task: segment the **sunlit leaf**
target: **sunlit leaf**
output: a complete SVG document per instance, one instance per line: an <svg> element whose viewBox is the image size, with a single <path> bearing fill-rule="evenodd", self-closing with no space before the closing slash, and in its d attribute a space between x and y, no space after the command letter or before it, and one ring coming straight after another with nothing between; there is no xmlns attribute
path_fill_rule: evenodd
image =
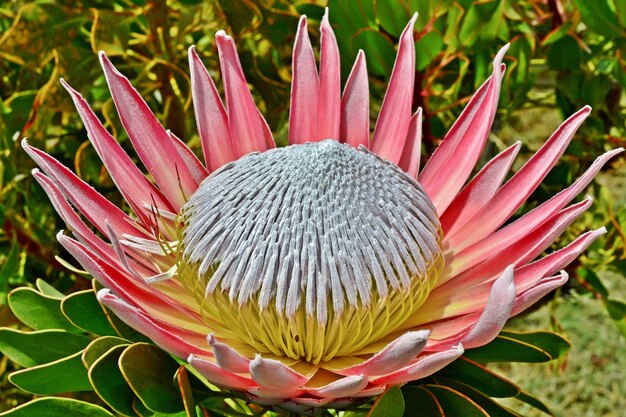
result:
<svg viewBox="0 0 626 417"><path fill-rule="evenodd" d="M571 343L562 336L556 333L547 331L529 332L524 333L522 332L503 331L500 335L515 340L530 344L542 350L550 355L551 359L556 359L567 353L571 348Z"/></svg>
<svg viewBox="0 0 626 417"><path fill-rule="evenodd" d="M81 360L82 351L73 355L45 364L14 372L9 375L9 380L15 385L24 391L39 395L52 395L66 392L85 391L90 391L92 388L87 376L87 372Z"/></svg>
<svg viewBox="0 0 626 417"><path fill-rule="evenodd" d="M35 284L40 293L47 296L60 299L64 297L64 294L59 291L51 285L46 282L43 280L38 278L35 282Z"/></svg>
<svg viewBox="0 0 626 417"><path fill-rule="evenodd" d="M113 417L113 415L100 406L68 398L45 397L37 399L13 409L0 414L3 417L96 417Z"/></svg>
<svg viewBox="0 0 626 417"><path fill-rule="evenodd" d="M546 362L553 359L547 352L531 344L527 343L500 335L488 344L479 348L467 350L463 355L472 360L480 363L497 362Z"/></svg>
<svg viewBox="0 0 626 417"><path fill-rule="evenodd" d="M0 328L0 352L19 365L26 367L30 367L61 359L82 350L88 345L89 341L87 337L81 335L60 330L46 330L29 332L25 332L7 328Z"/></svg>
<svg viewBox="0 0 626 417"><path fill-rule="evenodd" d="M30 288L21 287L15 290L10 293L8 299L9 306L17 318L26 325L36 330L61 329L74 332L80 331L76 327L69 322L61 312L60 305L60 299L44 295Z"/></svg>

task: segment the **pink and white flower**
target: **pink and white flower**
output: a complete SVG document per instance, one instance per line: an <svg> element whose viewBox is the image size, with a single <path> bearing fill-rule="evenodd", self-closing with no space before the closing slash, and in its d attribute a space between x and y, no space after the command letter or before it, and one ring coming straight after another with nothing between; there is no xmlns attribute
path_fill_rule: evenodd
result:
<svg viewBox="0 0 626 417"><path fill-rule="evenodd" d="M92 144L133 213L125 213L49 155L24 141L23 147L42 169L32 172L73 234L58 234L59 242L105 287L97 297L120 318L168 352L185 360L214 385L242 392L256 403L309 413L319 407L345 407L360 397L375 396L391 386L426 377L458 358L465 350L491 342L507 321L568 280L563 268L606 231L602 228L584 233L569 245L543 257L539 257L569 225L591 205L591 197L572 204L606 162L623 149L602 154L575 183L514 221L507 223L559 159L591 109L584 107L564 122L533 157L505 182L521 143L516 143L496 156L470 180L495 118L507 47L494 58L493 73L477 91L425 166L420 168L422 110L412 113L415 65L413 17L402 34L392 75L375 127L370 136L368 78L364 53L360 52L341 93L339 51L327 14L321 22L320 63L317 67L304 16L300 19L293 54L293 73L288 148L275 148L272 134L249 91L233 39L221 31L216 34L225 102L193 47L189 51L194 109L204 158L200 161L184 142L163 128L129 81L115 69L103 52L99 57L120 118L148 175L141 171L101 123L82 97L62 80L78 109ZM107 238L103 240L84 220Z"/></svg>

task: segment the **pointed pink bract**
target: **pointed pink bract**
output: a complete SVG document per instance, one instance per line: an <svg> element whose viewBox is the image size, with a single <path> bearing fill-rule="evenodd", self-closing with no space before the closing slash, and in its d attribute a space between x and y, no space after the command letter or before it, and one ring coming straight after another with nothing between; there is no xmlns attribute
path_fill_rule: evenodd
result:
<svg viewBox="0 0 626 417"><path fill-rule="evenodd" d="M372 143L372 152L393 163L398 164L402 153L409 129L411 118L415 72L415 53L413 29L418 13L415 13L401 35L397 56L392 72L391 78L381 108L374 132Z"/></svg>
<svg viewBox="0 0 626 417"><path fill-rule="evenodd" d="M300 144L320 140L318 129L318 110L319 80L313 51L307 30L307 22L306 17L302 16L299 23L293 50L293 68L291 92L291 104L289 118L289 144ZM328 78L326 89L332 87Z"/></svg>
<svg viewBox="0 0 626 417"><path fill-rule="evenodd" d="M161 190L175 210L180 209L186 200L196 189L196 185L183 160L178 154L172 141L145 102L124 76L115 69L104 53L100 53L101 64L121 121L138 155L158 185Z"/></svg>
<svg viewBox="0 0 626 417"><path fill-rule="evenodd" d="M365 55L361 49L357 55L355 62L347 81L341 102L341 114L340 141L348 144L356 148L363 146L369 149L369 139L370 135L369 130L369 88Z"/></svg>
<svg viewBox="0 0 626 417"><path fill-rule="evenodd" d="M229 127L228 116L213 81L193 46L189 50L189 62L191 73L192 93L196 123L201 141L206 167L212 172L223 165L236 159Z"/></svg>
<svg viewBox="0 0 626 417"><path fill-rule="evenodd" d="M320 27L321 39L319 73L319 85L317 117L317 131L319 139L339 139L341 115L341 95L340 62L339 51L336 39L328 18L328 10L327 8Z"/></svg>
<svg viewBox="0 0 626 417"><path fill-rule="evenodd" d="M240 157L254 151L264 151L268 148L265 137L265 132L262 119L248 87L233 39L223 31L219 31L215 34L219 54L229 122L229 128L236 157Z"/></svg>

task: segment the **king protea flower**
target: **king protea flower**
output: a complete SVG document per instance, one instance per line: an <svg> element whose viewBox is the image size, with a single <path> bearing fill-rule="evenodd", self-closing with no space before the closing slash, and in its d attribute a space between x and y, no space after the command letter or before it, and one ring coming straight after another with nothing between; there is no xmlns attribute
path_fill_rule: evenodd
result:
<svg viewBox="0 0 626 417"><path fill-rule="evenodd" d="M520 148L519 141L493 158L468 182L486 142L496 111L507 46L495 56L492 75L481 86L425 166L420 168L422 110L412 113L415 65L413 39L414 15L401 36L396 61L374 131L370 137L368 83L365 55L360 51L341 94L339 52L327 15L322 21L319 71L308 35L306 17L300 19L293 54L293 73L288 147L276 148L271 133L248 88L233 39L221 31L216 34L225 102L192 46L189 51L194 109L204 157L201 162L181 140L163 128L130 83L101 52L100 60L123 126L150 176L146 177L99 121L82 96L62 81L75 103L93 145L133 213L123 212L49 155L23 142L24 148L44 172L33 172L75 238L59 233L60 243L105 287L97 297L120 318L168 352L184 360L214 385L241 392L257 403L300 412L312 412L319 407L339 408L385 391L388 387L423 378L446 366L465 351L491 342L508 320L569 279L562 269L605 232L604 228L584 233L569 245L537 260L561 233L592 204L589 197L568 206L619 149L601 155L575 183L513 222L507 222L552 168L591 109L584 107L564 122L548 140L508 181L504 181ZM109 240L103 240L82 221L83 217Z"/></svg>

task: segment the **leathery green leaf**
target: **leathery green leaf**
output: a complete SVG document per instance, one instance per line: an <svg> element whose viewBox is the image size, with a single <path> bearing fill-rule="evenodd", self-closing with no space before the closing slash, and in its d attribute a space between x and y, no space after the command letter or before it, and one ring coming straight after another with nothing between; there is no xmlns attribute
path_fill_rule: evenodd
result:
<svg viewBox="0 0 626 417"><path fill-rule="evenodd" d="M137 416L142 417L155 417L158 415L153 411L152 411L145 407L145 405L138 398L134 398L132 406L134 411Z"/></svg>
<svg viewBox="0 0 626 417"><path fill-rule="evenodd" d="M143 403L149 409L156 412L173 413L182 411L184 407L179 390L174 382L174 377L178 369L178 364L164 351L153 345L142 343L137 343L126 348L120 356L119 365L122 374L135 394Z"/></svg>
<svg viewBox="0 0 626 417"><path fill-rule="evenodd" d="M516 385L504 378L492 372L488 369L478 363L464 357L461 357L444 368L438 374L467 384L491 397L504 398L514 397L520 392L520 388Z"/></svg>
<svg viewBox="0 0 626 417"><path fill-rule="evenodd" d="M13 409L0 414L3 417L102 417L115 417L111 413L99 406L81 401L68 398L46 397L36 399Z"/></svg>
<svg viewBox="0 0 626 417"><path fill-rule="evenodd" d="M103 336L116 336L117 334L113 328L104 312L103 308L96 298L93 290L86 290L71 294L62 300L61 305L61 310L68 320L76 326L88 332Z"/></svg>
<svg viewBox="0 0 626 417"><path fill-rule="evenodd" d="M554 417L554 413L540 400L526 392L522 391L516 398L516 399L525 403Z"/></svg>
<svg viewBox="0 0 626 417"><path fill-rule="evenodd" d="M399 387L395 386L389 389L378 398L368 413L366 417L401 417L404 415L405 405L402 392Z"/></svg>
<svg viewBox="0 0 626 417"><path fill-rule="evenodd" d="M60 299L44 295L31 288L22 287L15 290L10 293L8 299L9 306L16 317L26 325L36 330L59 329L75 332L80 331L74 325L69 322L61 312L60 305Z"/></svg>
<svg viewBox="0 0 626 417"><path fill-rule="evenodd" d="M551 356L552 359L556 359L567 353L571 348L571 343L562 336L553 332L544 331L532 332L524 332L526 333L506 331L501 333L502 336L517 340L534 346L541 349Z"/></svg>
<svg viewBox="0 0 626 417"><path fill-rule="evenodd" d="M86 347L82 354L82 361L85 367L89 368L102 356L114 347L123 345L126 346L131 343L126 340L118 337L110 336L105 336L94 340Z"/></svg>
<svg viewBox="0 0 626 417"><path fill-rule="evenodd" d="M64 297L64 295L51 285L39 278L38 278L35 283L36 286L40 293L51 297L60 299Z"/></svg>
<svg viewBox="0 0 626 417"><path fill-rule="evenodd" d="M426 385L425 387L436 397L443 411L443 415L446 417L490 417L484 410L468 397L456 391L449 387L438 385Z"/></svg>
<svg viewBox="0 0 626 417"><path fill-rule="evenodd" d="M27 332L6 328L0 328L0 352L19 365L25 367L30 367L54 361L66 357L82 350L89 344L89 339L79 334L67 332L63 330L46 330Z"/></svg>
<svg viewBox="0 0 626 417"><path fill-rule="evenodd" d="M9 375L9 379L14 385L27 392L38 395L51 395L65 392L86 391L93 390L87 376L87 372L81 361L82 352L77 352L74 355L49 363L14 372Z"/></svg>
<svg viewBox="0 0 626 417"><path fill-rule="evenodd" d="M88 372L89 379L94 389L101 399L115 411L126 416L135 416L132 404L136 397L124 378L118 366L119 358L126 346L117 346L112 348L93 363Z"/></svg>
<svg viewBox="0 0 626 417"><path fill-rule="evenodd" d="M546 362L552 360L552 357L545 351L537 347L527 343L507 337L499 335L493 341L486 345L479 348L467 350L463 355L472 360L480 363L497 362L529 362L533 363Z"/></svg>
<svg viewBox="0 0 626 417"><path fill-rule="evenodd" d="M404 417L444 417L442 408L437 399L430 391L420 386L412 386L408 385L402 388L405 405Z"/></svg>
<svg viewBox="0 0 626 417"><path fill-rule="evenodd" d="M471 386L458 381L442 377L434 378L439 385L446 386L466 396L473 401L487 413L491 417L521 417L519 414L503 406L491 398L485 393L478 390Z"/></svg>

